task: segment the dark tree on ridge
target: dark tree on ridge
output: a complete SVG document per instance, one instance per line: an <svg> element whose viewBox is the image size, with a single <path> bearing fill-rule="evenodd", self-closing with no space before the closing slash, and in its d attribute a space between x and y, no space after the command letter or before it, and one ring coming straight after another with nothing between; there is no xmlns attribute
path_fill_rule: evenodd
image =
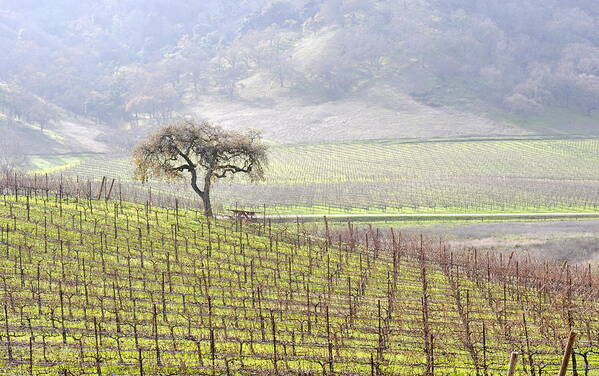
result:
<svg viewBox="0 0 599 376"><path fill-rule="evenodd" d="M246 174L253 181L258 181L264 179L264 170L268 163L267 148L261 139L259 133L252 131L245 133L227 130L205 121L183 120L173 124L163 127L138 144L134 151L135 178L143 182L153 178L171 181L185 178L186 174L190 176L192 188L202 200L204 205L204 212L206 216L213 216L213 212L210 197L212 183L216 180L238 174ZM200 179L204 181L199 183Z"/></svg>

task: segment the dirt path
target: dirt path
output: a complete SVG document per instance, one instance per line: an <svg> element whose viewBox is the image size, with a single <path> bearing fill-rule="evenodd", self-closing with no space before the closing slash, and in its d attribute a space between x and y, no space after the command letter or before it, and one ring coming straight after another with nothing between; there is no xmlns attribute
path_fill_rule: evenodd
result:
<svg viewBox="0 0 599 376"><path fill-rule="evenodd" d="M276 222L286 222L299 220L302 222L312 222L323 221L325 217L329 220L334 221L413 221L440 220L445 221L458 220L482 220L486 219L495 220L521 220L544 219L571 219L594 218L599 218L599 213L582 213L492 213L470 214L459 213L453 214L332 214L328 215L318 214L305 214L295 215L291 214L279 215L267 215L266 218ZM257 218L264 218L264 215Z"/></svg>

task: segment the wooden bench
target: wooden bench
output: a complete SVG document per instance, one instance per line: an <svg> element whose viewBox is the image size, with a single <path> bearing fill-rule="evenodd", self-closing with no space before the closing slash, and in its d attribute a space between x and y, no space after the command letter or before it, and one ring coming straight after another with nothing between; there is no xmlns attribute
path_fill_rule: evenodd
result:
<svg viewBox="0 0 599 376"><path fill-rule="evenodd" d="M252 211L236 210L230 210L232 213L231 219L247 221L248 222L255 222L256 220L256 212Z"/></svg>

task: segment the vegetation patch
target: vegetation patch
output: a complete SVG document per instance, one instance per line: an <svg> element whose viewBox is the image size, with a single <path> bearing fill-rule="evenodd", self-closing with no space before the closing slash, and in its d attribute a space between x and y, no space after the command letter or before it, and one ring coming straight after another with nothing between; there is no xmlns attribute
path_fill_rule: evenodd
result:
<svg viewBox="0 0 599 376"><path fill-rule="evenodd" d="M297 229L205 219L199 212L137 205L116 201L94 201L87 197L23 196L24 191L0 196L2 303L0 321L3 331L0 364L4 370L22 374L54 373L81 374L265 374L422 374L431 371L455 375L496 374L505 370L510 352L517 349L522 355L517 374L545 375L557 372L565 339L571 329L579 333L575 352L577 372L591 375L599 365L596 355L597 310L596 271L590 267L574 268L473 251L453 253L436 242L402 238L391 232L365 231L326 232L323 238L315 238Z"/></svg>

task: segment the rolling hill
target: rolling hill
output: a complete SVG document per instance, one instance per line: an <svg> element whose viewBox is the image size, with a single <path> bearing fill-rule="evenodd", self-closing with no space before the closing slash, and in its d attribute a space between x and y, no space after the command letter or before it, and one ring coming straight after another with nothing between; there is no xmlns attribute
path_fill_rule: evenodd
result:
<svg viewBox="0 0 599 376"><path fill-rule="evenodd" d="M598 134L599 11L594 0L568 2L532 0L503 2L462 0L442 2L431 0L382 1L350 0L266 0L247 2L226 1L180 2L176 6L161 0L140 3L134 0L96 2L63 0L45 4L32 1L5 1L0 8L0 45L6 53L0 57L0 79L42 100L45 105L63 109L56 114L56 130L71 149L98 150L98 144L89 145L96 133L118 133L120 137L105 137L104 145L115 148L127 147L151 128L188 113L234 127L262 128L269 139L281 143L364 139L539 134ZM0 98L0 105L38 121L49 112L9 96ZM69 138L74 129L63 121L86 129ZM83 143L81 138L84 133L92 133ZM62 149L49 143L48 150Z"/></svg>

